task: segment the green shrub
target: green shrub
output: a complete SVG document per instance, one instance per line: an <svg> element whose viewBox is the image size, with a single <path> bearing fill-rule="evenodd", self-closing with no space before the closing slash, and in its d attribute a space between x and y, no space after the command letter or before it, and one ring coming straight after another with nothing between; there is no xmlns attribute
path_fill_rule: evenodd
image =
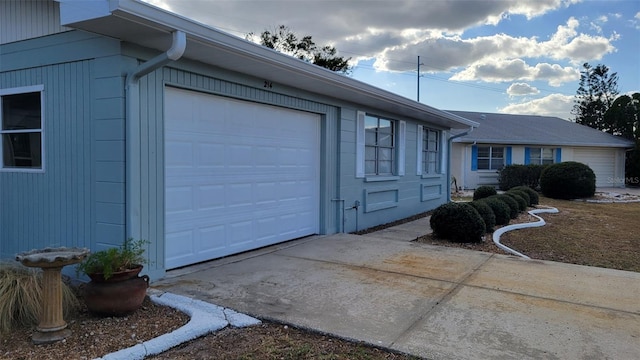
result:
<svg viewBox="0 0 640 360"><path fill-rule="evenodd" d="M595 193L596 176L592 169L582 163L570 161L550 165L542 172L540 184L542 193L548 197L556 199L571 199L592 197Z"/></svg>
<svg viewBox="0 0 640 360"><path fill-rule="evenodd" d="M496 217L491 207L485 202L478 200L467 203L476 209L482 218L484 222L485 226L485 232L488 233L492 232L496 224Z"/></svg>
<svg viewBox="0 0 640 360"><path fill-rule="evenodd" d="M510 209L508 205L504 202L496 198L491 197L485 198L479 201L487 204L493 211L495 217L495 221L496 225L507 225L510 220Z"/></svg>
<svg viewBox="0 0 640 360"><path fill-rule="evenodd" d="M481 186L476 189L475 190L473 196L473 200L477 200L491 196L497 194L497 190L492 186L483 185L485 186Z"/></svg>
<svg viewBox="0 0 640 360"><path fill-rule="evenodd" d="M523 209L521 210L525 211L527 207L532 205L531 202L530 196L529 195L526 191L520 190L512 190L514 189L507 191L507 194L515 194L523 198L524 199L527 206Z"/></svg>
<svg viewBox="0 0 640 360"><path fill-rule="evenodd" d="M534 165L536 164L522 165L517 164L513 165L508 165L499 170L499 189L505 191L517 186L527 186L536 189L539 187L539 182L542 170L548 165Z"/></svg>
<svg viewBox="0 0 640 360"><path fill-rule="evenodd" d="M506 203L510 210L510 218L513 219L517 218L520 211L519 208L518 203L514 199L507 195L503 194L498 194L491 197L497 199Z"/></svg>
<svg viewBox="0 0 640 360"><path fill-rule="evenodd" d="M530 206L536 205L539 204L539 197L538 192L531 188L527 186L519 186L517 187L512 188L509 190L519 191L523 191L527 193L529 197L529 202Z"/></svg>
<svg viewBox="0 0 640 360"><path fill-rule="evenodd" d="M485 231L485 224L479 213L470 205L466 203L460 203L451 202L442 205L435 209L430 219L430 224L435 236L457 242L480 242Z"/></svg>
<svg viewBox="0 0 640 360"><path fill-rule="evenodd" d="M518 206L518 212L522 212L526 210L528 206L528 202L521 196L520 195L515 193L516 192L506 192L505 195L509 196L513 199L517 201L516 202Z"/></svg>

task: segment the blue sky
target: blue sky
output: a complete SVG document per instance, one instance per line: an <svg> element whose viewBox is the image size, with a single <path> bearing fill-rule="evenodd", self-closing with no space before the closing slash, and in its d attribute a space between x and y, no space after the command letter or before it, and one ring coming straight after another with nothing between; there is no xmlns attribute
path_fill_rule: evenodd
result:
<svg viewBox="0 0 640 360"><path fill-rule="evenodd" d="M604 64L619 75L618 87L621 94L640 92L640 0L520 0L516 1L492 0L253 0L146 0L153 4L241 37L250 32L258 33L281 24L286 25L299 35L311 35L318 45L333 44L343 57L351 57L354 68L351 77L415 100L417 96L417 82L420 81L420 101L439 109L548 115L569 119L583 63ZM418 55L422 63L419 79L417 71Z"/></svg>

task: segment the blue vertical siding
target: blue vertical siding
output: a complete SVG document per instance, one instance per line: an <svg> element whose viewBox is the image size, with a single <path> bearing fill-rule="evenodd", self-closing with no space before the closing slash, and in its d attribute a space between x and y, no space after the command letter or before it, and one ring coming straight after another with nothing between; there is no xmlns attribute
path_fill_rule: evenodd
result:
<svg viewBox="0 0 640 360"><path fill-rule="evenodd" d="M0 73L1 88L8 88L44 84L44 117L43 122L45 171L40 173L11 172L6 170L0 173L0 257L14 257L17 252L46 247L71 246L90 246L92 224L91 143L92 130L90 125L91 105L90 61L80 61Z"/></svg>

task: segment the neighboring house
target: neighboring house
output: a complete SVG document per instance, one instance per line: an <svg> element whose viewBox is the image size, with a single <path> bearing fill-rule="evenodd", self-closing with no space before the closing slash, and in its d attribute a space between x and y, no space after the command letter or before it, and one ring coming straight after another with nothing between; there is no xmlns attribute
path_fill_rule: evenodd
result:
<svg viewBox="0 0 640 360"><path fill-rule="evenodd" d="M78 246L96 250L120 245L126 236L150 240L148 273L154 278L161 278L166 270L306 236L355 231L428 211L449 200L448 148L451 129L470 129L478 124L293 58L141 2L129 0L61 1L5 1L0 2L0 76L2 163L0 170L0 258L13 258L17 252L43 247Z"/></svg>
<svg viewBox="0 0 640 360"><path fill-rule="evenodd" d="M577 161L587 165L596 173L596 187L624 187L625 169L625 151L633 147L633 142L589 127L555 117L543 116L502 114L454 111L450 112L477 122L481 125L468 134L453 140L451 161L452 175L456 178L458 186L467 189L474 189L482 185L498 185L498 169L511 164L549 164L567 161Z"/></svg>

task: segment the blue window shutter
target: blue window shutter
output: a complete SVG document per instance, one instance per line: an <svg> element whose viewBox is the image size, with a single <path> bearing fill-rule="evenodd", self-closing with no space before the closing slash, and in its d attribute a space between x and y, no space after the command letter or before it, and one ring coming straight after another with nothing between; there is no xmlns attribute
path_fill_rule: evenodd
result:
<svg viewBox="0 0 640 360"><path fill-rule="evenodd" d="M506 147L506 165L511 165L512 163L512 147Z"/></svg>
<svg viewBox="0 0 640 360"><path fill-rule="evenodd" d="M555 157L555 161L556 163L560 163L562 158L561 153L561 148L557 148L556 150Z"/></svg>
<svg viewBox="0 0 640 360"><path fill-rule="evenodd" d="M478 167L478 152L477 145L472 145L472 149L471 170L473 171L477 171Z"/></svg>
<svg viewBox="0 0 640 360"><path fill-rule="evenodd" d="M529 147L525 147L524 154L524 164L526 165L530 164L531 158L530 149Z"/></svg>

